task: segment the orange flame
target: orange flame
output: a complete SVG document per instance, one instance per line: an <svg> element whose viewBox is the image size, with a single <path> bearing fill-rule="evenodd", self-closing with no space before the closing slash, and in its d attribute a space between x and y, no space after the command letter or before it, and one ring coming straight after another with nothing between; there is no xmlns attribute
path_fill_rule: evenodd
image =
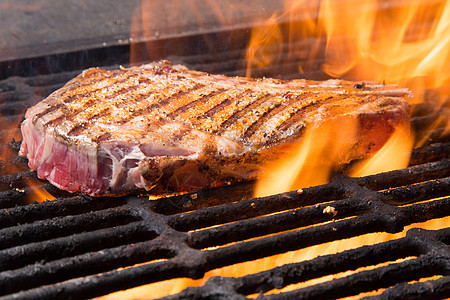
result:
<svg viewBox="0 0 450 300"><path fill-rule="evenodd" d="M272 171L265 177L258 181L255 191L255 196L259 197L326 183L329 181L329 176L335 167L346 160L345 156L357 140L357 120L352 118L341 118L333 120L307 131L299 143L293 146L293 150L287 157L283 157L267 169Z"/></svg>
<svg viewBox="0 0 450 300"><path fill-rule="evenodd" d="M356 78L361 79L366 78L380 82L386 80L410 87L414 90L439 87L449 81L450 75L446 67L450 61L450 2L446 1L427 1L421 0L409 1L408 5L400 7L388 6L383 9L382 1L368 0L355 2L350 0L337 2L327 0L322 3L320 14L320 23L326 33L327 40L325 72L336 77L345 75L349 73ZM422 86L417 85L422 80Z"/></svg>
<svg viewBox="0 0 450 300"><path fill-rule="evenodd" d="M279 63L281 54L263 49L282 49L276 42L289 42L289 57L298 57L307 64L317 59L321 59L321 48L325 47L325 63L321 67L326 73L334 77L344 77L356 80L389 81L412 89L416 97L415 102L424 101L424 90L432 88L447 87L436 101L441 104L448 101L449 95L450 74L447 69L450 61L450 0L419 0L404 2L388 2L380 0L367 0L357 1L353 0L333 1L327 0L321 1L318 9L302 0L286 1L286 13L277 13L281 17L268 19L264 28L256 28L249 43L247 57L248 69L259 68L255 61L264 62L260 67ZM288 41L279 36L281 31L279 21L284 15L291 15ZM314 36L309 49L295 48L292 41L306 40ZM305 67L299 64L298 68L301 72ZM322 45L322 39L326 39L326 44ZM263 51L257 48L262 45Z"/></svg>
<svg viewBox="0 0 450 300"><path fill-rule="evenodd" d="M250 77L252 73L251 69L255 68L260 69L271 65L275 61L279 60L283 51L281 47L282 43L282 34L277 22L279 18L275 12L269 20L268 20L266 25L260 27L256 27L251 33L249 44L246 55L247 67L246 76Z"/></svg>
<svg viewBox="0 0 450 300"><path fill-rule="evenodd" d="M405 132L402 128L398 128L382 148L373 156L356 164L350 171L350 176L359 177L404 168L408 166L410 155L414 140L411 135Z"/></svg>
<svg viewBox="0 0 450 300"><path fill-rule="evenodd" d="M27 196L28 201L29 203L36 202L41 202L53 200L56 198L43 188L42 183L42 182L37 179L29 179L31 180L26 180L27 185L30 189L31 191Z"/></svg>
<svg viewBox="0 0 450 300"><path fill-rule="evenodd" d="M430 100L426 98L426 90L435 89L433 100L436 110L449 101L450 94L448 88L450 81L450 74L446 68L450 63L450 1L425 1L421 0L411 1L405 6L389 6L382 8L380 1L370 0L358 2L356 8L353 1L337 1L323 1L321 9L321 21L327 36L326 63L323 69L332 76L348 76L358 79L368 78L377 81L383 81L387 80L410 88L415 96L412 102L417 103ZM449 127L449 110L441 112L428 128L421 128L421 131L432 132L445 121ZM422 138L416 141L416 147L423 145L429 135L422 136ZM343 9L347 14L336 14ZM344 18L352 22L341 22ZM444 129L443 134L448 134Z"/></svg>
<svg viewBox="0 0 450 300"><path fill-rule="evenodd" d="M309 62L322 54L320 50L322 41L326 41L323 53L325 62L322 66L323 71L332 76L356 80L387 81L411 88L415 96L410 103L432 102L437 112L436 119L428 124L429 128L421 128L421 134L417 134L416 147L423 145L434 130L440 126L442 134L448 134L450 126L448 109L439 109L449 103L450 95L449 91L450 77L447 67L450 62L450 1L435 1L417 0L406 3L385 2L380 0L369 0L357 1L351 0L337 1L323 0L316 14L308 8L303 0L287 1L286 11L292 15L301 13L304 27L300 29L296 28L292 17L289 30L289 57L296 56ZM319 183L325 183L330 172L335 166L336 160L327 166L323 164L312 165L312 157L323 152L323 143L315 141L313 147L311 141L316 139L317 132L308 132L298 146L302 148L294 151L298 157L289 157L283 162L277 162L276 174L269 175L259 183L258 187L264 187L265 191L258 191L255 195L266 195L273 192L280 192ZM263 49L277 49L282 47L274 47L272 43L286 42L280 35L279 19L271 18L266 22L266 30L257 29L250 42L247 54L248 62L248 69L262 68L268 65L280 63L280 55ZM396 168L407 167L409 154L413 146L413 142L407 131L399 130L381 152L365 168L358 164L360 171L352 170L354 176ZM305 53L292 46L291 40L311 37L315 35L314 44L308 52L309 57L305 57ZM279 178L272 191L267 189L268 178ZM387 162L390 166L375 166L388 157L395 157ZM425 95L431 88L434 92L431 102ZM306 66L298 65L299 71L303 71ZM297 178L304 178L303 183ZM330 129L329 134L335 134ZM289 173L292 178L286 178Z"/></svg>

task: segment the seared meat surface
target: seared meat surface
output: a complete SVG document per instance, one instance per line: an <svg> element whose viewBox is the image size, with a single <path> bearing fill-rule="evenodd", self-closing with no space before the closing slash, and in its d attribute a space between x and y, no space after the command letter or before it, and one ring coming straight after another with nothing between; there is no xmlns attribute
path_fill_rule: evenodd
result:
<svg viewBox="0 0 450 300"><path fill-rule="evenodd" d="M36 170L40 178L46 179L59 188L73 192L78 191L92 195L117 195L135 192L165 193L196 190L202 188L219 186L231 182L254 179L265 171L265 165L290 149L288 147L300 139L306 127L319 126L327 120L339 118L354 118L358 120L360 138L345 159L349 160L366 157L381 147L397 126L407 126L409 119L408 105L405 97L409 95L408 89L374 83L365 83L363 87L350 81L336 80L325 81L256 79L207 74L165 61L160 61L141 66L108 71L98 68L88 69L27 111L22 127L23 141L20 154L28 158L30 167Z"/></svg>

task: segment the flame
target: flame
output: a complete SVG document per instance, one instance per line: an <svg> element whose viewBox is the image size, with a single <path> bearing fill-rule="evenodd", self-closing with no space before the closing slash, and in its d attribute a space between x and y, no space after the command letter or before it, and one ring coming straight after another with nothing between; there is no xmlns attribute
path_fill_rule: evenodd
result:
<svg viewBox="0 0 450 300"><path fill-rule="evenodd" d="M286 12L278 15L290 14L289 40L283 40L278 18L268 19L265 27L255 29L250 40L247 55L247 70L252 70L270 65L283 63L281 55L265 49L281 49L281 46L274 47L274 43L289 43L289 57L299 57L302 61L311 62L323 55L324 63L321 67L324 72L330 76L356 80L366 80L395 83L410 88L414 95L411 104L430 102L434 107L436 117L416 134L417 140L414 142L406 130L398 130L381 152L369 162L370 166L363 167L361 162L351 173L354 177L408 166L409 153L413 146L418 147L424 144L438 127L443 135L448 134L450 126L448 105L450 97L450 74L447 69L450 60L450 1L436 1L416 0L405 4L371 0L356 1L351 0L337 1L323 0L316 12L307 6L305 0L286 1ZM286 157L275 163L276 167L274 173L268 175L258 183L258 196L327 182L330 173L339 161L334 159L331 164L312 164L315 155L323 155L323 145L335 147L335 145L322 142L328 138L321 138L319 143L316 142L317 129L307 133L294 152L298 157ZM292 41L311 37L315 37L311 49L307 52L292 46ZM269 178L278 178L277 182L272 189L268 186ZM301 15L302 23L294 22L294 16ZM297 67L300 73L308 67L304 64ZM327 130L332 137L336 133L331 130ZM303 26L300 30L294 26L299 24ZM429 100L431 88L434 94ZM389 164L384 166L376 164Z"/></svg>
<svg viewBox="0 0 450 300"><path fill-rule="evenodd" d="M413 146L414 140L412 136L402 128L398 128L386 143L374 156L359 162L350 170L349 175L355 177L359 177L384 172L390 171L407 167L409 162L411 150Z"/></svg>
<svg viewBox="0 0 450 300"><path fill-rule="evenodd" d="M30 193L27 194L27 197L28 203L50 201L55 199L56 198L47 191L45 189L42 185L42 182L37 179L28 179L30 180L25 180L25 181L27 185L30 189Z"/></svg>
<svg viewBox="0 0 450 300"><path fill-rule="evenodd" d="M252 74L252 69L255 68L260 69L271 65L280 59L282 52L282 33L278 24L279 18L275 12L270 19L269 18L266 24L252 30L249 43L246 54L247 67L246 76L250 77Z"/></svg>
<svg viewBox="0 0 450 300"><path fill-rule="evenodd" d="M357 1L351 0L335 1L327 0L321 1L318 11L314 6L308 6L305 0L286 1L286 12L279 13L280 17L267 20L264 28L256 28L249 43L247 57L247 69L259 67L253 61L264 62L260 67L279 63L281 54L263 50L270 46L282 49L272 43L289 42L289 57L299 57L308 64L324 55L325 62L321 68L329 75L335 77L344 77L357 80L387 81L408 87L413 90L416 97L413 102L424 102L424 91L431 88L448 87L450 83L450 75L447 68L450 62L450 0L434 1L418 0L401 3L391 3L379 0L367 0ZM288 39L281 38L279 21L284 15L289 15L291 19ZM294 47L293 41L305 40L314 37L309 49ZM436 100L440 105L448 101L449 93L448 89ZM301 72L306 67L299 64L298 68ZM301 24L295 19L302 19ZM263 51L257 48L262 45ZM255 57L256 52L261 57ZM324 46L322 39L327 42ZM324 54L320 51L324 47Z"/></svg>
<svg viewBox="0 0 450 300"><path fill-rule="evenodd" d="M255 190L255 196L259 197L326 183L329 181L330 175L334 168L347 159L344 155L348 153L357 140L357 120L352 118L339 118L324 123L307 131L299 142L293 146L293 150L289 153L287 157L283 157L267 168L271 172L266 176L258 181Z"/></svg>
<svg viewBox="0 0 450 300"><path fill-rule="evenodd" d="M445 65L449 58L450 37L448 33L450 28L449 1L439 3L421 0L411 1L404 7L392 7L377 9L383 3L373 0L359 1L357 6L353 1L323 1L320 21L327 35L326 63L324 67L326 72L334 76L343 76L349 71L360 77L366 77L376 81L388 80L405 86L412 78L422 78L427 88L438 87L449 80L449 75ZM420 30L416 30L416 26L421 26ZM337 14L342 11L346 12Z"/></svg>

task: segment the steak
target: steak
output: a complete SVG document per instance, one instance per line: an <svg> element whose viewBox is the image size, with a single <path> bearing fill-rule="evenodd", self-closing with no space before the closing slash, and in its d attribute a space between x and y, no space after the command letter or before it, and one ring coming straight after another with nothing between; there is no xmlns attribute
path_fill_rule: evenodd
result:
<svg viewBox="0 0 450 300"><path fill-rule="evenodd" d="M190 191L219 186L235 182L254 179L265 172L267 164L289 151L291 145L300 139L307 128L321 126L324 122L341 118L352 118L358 121L358 140L343 160L347 161L367 157L383 145L398 126L409 126L409 107L405 98L410 94L409 90L395 86L366 82L362 84L343 80L313 81L301 79L297 80L257 79L208 74L166 61L160 61L136 67L107 70L99 68L88 69L27 111L21 127L23 140L19 154L28 158L30 168L36 170L39 178L46 179L59 188L72 192L80 191L90 195L119 195L146 191L155 194Z"/></svg>

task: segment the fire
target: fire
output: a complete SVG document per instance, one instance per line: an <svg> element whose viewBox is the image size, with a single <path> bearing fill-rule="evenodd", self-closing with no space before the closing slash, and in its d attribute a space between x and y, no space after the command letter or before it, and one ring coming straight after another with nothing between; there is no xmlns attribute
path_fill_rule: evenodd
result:
<svg viewBox="0 0 450 300"><path fill-rule="evenodd" d="M379 70L373 75L373 80L383 80L387 79L402 84L407 84L410 79L423 77L424 82L428 88L437 87L449 80L449 73L443 69L449 53L449 38L448 34L449 24L449 2L434 5L427 1L412 1L411 5L398 9L391 9L381 13L374 19L363 25L372 27L374 31L382 34L372 37L373 41L367 40L361 45L362 50L355 67L360 75L365 68L366 75L371 74L366 67L374 67ZM415 33L413 41L409 35L410 28L430 19L430 14L437 17L429 24L425 24L420 31ZM394 18L390 14L398 11ZM330 72L334 72L330 63ZM382 35L386 32L391 33ZM330 49L328 51L336 52Z"/></svg>
<svg viewBox="0 0 450 300"><path fill-rule="evenodd" d="M357 170L351 170L352 176L360 176L407 166L411 149L423 145L436 128L442 128L442 134L448 134L450 126L448 105L450 97L450 75L446 67L450 64L450 1L433 1L417 0L404 5L374 0L354 1L350 0L340 1L323 0L316 14L306 6L305 1L286 1L286 14L301 13L305 28L299 29L292 26L297 23L291 20L289 40L282 40L279 34L280 30L279 19L272 18L267 20L265 34L261 34L261 28L256 30L250 41L247 53L249 70L275 63L280 63L279 55L263 50L281 48L268 45L269 41L289 43L289 57L300 57L302 61L310 62L323 55L325 63L320 67L328 76L357 80L367 80L394 83L412 89L415 98L410 99L412 105L425 102L433 104L436 111L436 119L428 124L428 128L421 128L414 142L407 130L398 130L392 137L388 144L365 167L359 162ZM293 151L297 157L286 157L276 163L274 174L269 174L258 183L258 196L327 182L330 173L339 161L332 158L330 164L313 164L314 156L322 152L324 147L322 134L313 128L298 145L299 149ZM300 51L291 46L291 39L299 40L311 37L315 35L314 44L308 52ZM268 188L268 178L277 178L278 182ZM329 139L335 141L332 136L336 133L329 129ZM305 65L298 65L299 72L307 69ZM326 43L320 52L322 40ZM432 100L427 98L430 94L433 90ZM297 178L304 178L303 183ZM382 167L379 163L388 164Z"/></svg>
<svg viewBox="0 0 450 300"><path fill-rule="evenodd" d="M278 61L280 58L283 51L282 48L282 33L279 26L277 24L277 20L280 18L274 13L266 25L256 28L252 31L246 55L247 67L246 76L250 77L252 74L252 69L255 68L260 69L272 65L274 61Z"/></svg>
<svg viewBox="0 0 450 300"><path fill-rule="evenodd" d="M276 161L273 165L267 168L272 171L257 183L255 195L259 197L301 188L327 183L331 173L337 165L345 160L345 155L356 142L357 138L357 120L350 118L340 118L338 119L329 121L319 126L307 131L302 139L294 146L292 151L287 157L283 157L280 161Z"/></svg>
<svg viewBox="0 0 450 300"><path fill-rule="evenodd" d="M28 200L29 203L36 202L42 202L52 200L56 199L55 198L55 197L45 190L42 185L42 182L37 179L30 179L25 181L30 190L30 192L27 196Z"/></svg>
<svg viewBox="0 0 450 300"><path fill-rule="evenodd" d="M372 157L359 162L350 170L349 174L350 176L359 177L403 168L409 165L410 154L414 141L411 134L405 133L403 129L398 128L382 148Z"/></svg>
<svg viewBox="0 0 450 300"><path fill-rule="evenodd" d="M425 102L425 92L429 89L441 88L450 85L450 75L446 67L450 62L450 1L427 1L421 0L411 1L405 6L387 6L383 8L381 1L371 0L359 1L357 5L352 1L324 1L320 11L319 26L324 30L327 40L324 71L334 77L339 77L343 76L356 79L368 79L380 82L387 81L410 88L416 96L412 103ZM448 101L448 91L435 99L438 105L442 105L444 101Z"/></svg>

